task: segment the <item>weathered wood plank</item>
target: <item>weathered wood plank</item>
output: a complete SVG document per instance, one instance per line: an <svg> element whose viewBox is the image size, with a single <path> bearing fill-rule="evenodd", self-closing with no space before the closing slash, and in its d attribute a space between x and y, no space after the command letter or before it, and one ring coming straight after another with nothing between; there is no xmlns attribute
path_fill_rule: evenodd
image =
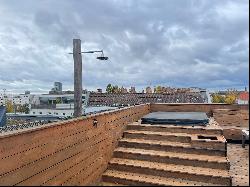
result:
<svg viewBox="0 0 250 187"><path fill-rule="evenodd" d="M77 154L82 151L86 150L85 146L86 147L92 146L92 149L99 149L98 145L96 148L96 144L99 144L100 140L101 139L97 139L94 141L90 141L86 143L88 144L83 144L77 145L54 154L49 157L37 161L32 164L26 165L26 166L0 177L0 184L5 185L14 185L33 176L34 175L62 161L71 157L72 156ZM101 140L104 141L106 140Z"/></svg>
<svg viewBox="0 0 250 187"><path fill-rule="evenodd" d="M96 129L96 131L84 131L81 133L64 138L58 140L29 150L0 160L0 165L3 167L0 167L0 175L11 171L26 165L30 163L45 157L72 146L72 145L87 141L90 139L102 134L103 128L104 127L101 127Z"/></svg>
<svg viewBox="0 0 250 187"><path fill-rule="evenodd" d="M96 149L92 149L92 147L87 149L85 150L87 151L83 151L78 154L67 159L47 169L40 173L39 173L32 177L17 184L19 186L27 186L34 185L34 180L36 184L37 185L41 185L70 169L71 168L74 170L77 164L82 163L80 162L85 162L88 158L93 156L97 154Z"/></svg>
<svg viewBox="0 0 250 187"><path fill-rule="evenodd" d="M72 183L83 184L91 183L101 177L101 170L105 169L112 155L118 140L121 136L123 131L127 124L136 120L148 112L148 105L132 107L102 114L89 116L85 119L69 120L65 122L49 125L43 128L32 129L15 133L6 134L0 137L0 176L0 185L45 185L51 181L58 179L63 176L65 176L56 182L60 185L64 182L71 185ZM98 123L97 128L93 126L93 119L97 119ZM79 164L84 164L81 168ZM79 173L76 172L77 167Z"/></svg>
<svg viewBox="0 0 250 187"><path fill-rule="evenodd" d="M80 185L80 181L85 180L101 166L103 162L103 158L101 157L100 157L97 159L93 158L91 163L82 167L81 170L76 173L75 174L75 175L68 179L64 182L63 183L64 187L65 186Z"/></svg>
<svg viewBox="0 0 250 187"><path fill-rule="evenodd" d="M69 136L80 131L87 130L91 130L89 129L93 128L90 122L86 120L86 122L80 122L66 123L65 125L57 126L53 126L50 128L41 129L41 130L32 132L9 137L1 139L0 140L0 146L1 158L5 157L6 155L10 155L23 151L27 150L45 143L51 142L57 139Z"/></svg>

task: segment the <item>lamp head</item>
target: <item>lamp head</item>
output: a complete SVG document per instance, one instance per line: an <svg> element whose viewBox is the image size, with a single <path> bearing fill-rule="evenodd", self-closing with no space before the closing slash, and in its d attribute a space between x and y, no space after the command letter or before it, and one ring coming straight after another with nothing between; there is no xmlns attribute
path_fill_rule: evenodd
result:
<svg viewBox="0 0 250 187"><path fill-rule="evenodd" d="M101 56L98 56L97 59L102 60L108 60L108 57L105 57L102 49L101 52L102 53Z"/></svg>
<svg viewBox="0 0 250 187"><path fill-rule="evenodd" d="M99 60L108 60L108 57L101 56L96 58Z"/></svg>

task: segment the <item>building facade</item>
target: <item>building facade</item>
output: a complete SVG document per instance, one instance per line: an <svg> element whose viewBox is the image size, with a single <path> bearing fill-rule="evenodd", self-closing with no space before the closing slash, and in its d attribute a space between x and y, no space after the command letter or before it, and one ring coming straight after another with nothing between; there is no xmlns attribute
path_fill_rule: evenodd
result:
<svg viewBox="0 0 250 187"><path fill-rule="evenodd" d="M33 115L51 115L55 116L66 117L73 116L74 112L74 94L43 94L41 95L36 95L31 102L30 114ZM89 93L85 93L87 94L82 94L83 112L84 115L84 109L88 102L88 97Z"/></svg>
<svg viewBox="0 0 250 187"><path fill-rule="evenodd" d="M242 92L238 95L237 101L237 104L249 104L249 93L246 91Z"/></svg>
<svg viewBox="0 0 250 187"><path fill-rule="evenodd" d="M131 87L129 91L129 93L136 93L136 91L135 87Z"/></svg>
<svg viewBox="0 0 250 187"><path fill-rule="evenodd" d="M62 83L60 82L56 82L55 81L54 86L55 91L63 92L62 91Z"/></svg>
<svg viewBox="0 0 250 187"><path fill-rule="evenodd" d="M8 101L9 102L13 105L23 105L28 104L30 103L31 95L29 94L0 94L0 106L6 105Z"/></svg>

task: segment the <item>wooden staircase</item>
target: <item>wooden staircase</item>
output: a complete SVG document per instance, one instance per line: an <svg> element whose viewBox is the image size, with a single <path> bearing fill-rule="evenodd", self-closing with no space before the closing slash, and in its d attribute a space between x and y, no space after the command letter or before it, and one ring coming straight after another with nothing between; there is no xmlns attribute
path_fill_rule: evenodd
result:
<svg viewBox="0 0 250 187"><path fill-rule="evenodd" d="M123 138L119 141L118 146L114 152L113 157L110 161L107 169L102 176L102 185L159 185L182 186L210 186L225 185L227 186L232 184L232 180L229 174L230 164L226 155L226 141L222 134L222 129L210 129L203 127L155 125L133 123L129 125L123 135Z"/></svg>

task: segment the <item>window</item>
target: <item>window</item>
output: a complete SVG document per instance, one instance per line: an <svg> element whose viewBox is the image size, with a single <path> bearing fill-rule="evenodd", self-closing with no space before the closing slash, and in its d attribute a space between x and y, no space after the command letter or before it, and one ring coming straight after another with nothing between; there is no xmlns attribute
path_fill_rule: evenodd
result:
<svg viewBox="0 0 250 187"><path fill-rule="evenodd" d="M32 113L35 114L35 112Z"/></svg>
<svg viewBox="0 0 250 187"><path fill-rule="evenodd" d="M65 113L62 114L65 115Z"/></svg>
<svg viewBox="0 0 250 187"><path fill-rule="evenodd" d="M39 112L39 114L42 114L42 112Z"/></svg>

